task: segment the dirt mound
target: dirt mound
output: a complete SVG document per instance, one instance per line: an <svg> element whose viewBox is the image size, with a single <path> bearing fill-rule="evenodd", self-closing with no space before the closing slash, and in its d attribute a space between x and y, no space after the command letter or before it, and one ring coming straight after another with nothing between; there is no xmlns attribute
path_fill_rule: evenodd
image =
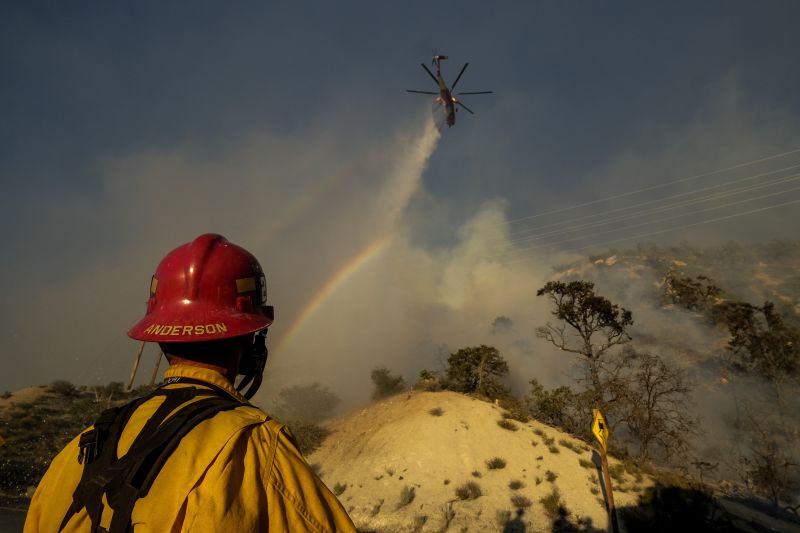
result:
<svg viewBox="0 0 800 533"><path fill-rule="evenodd" d="M538 422L506 421L507 429L500 426L504 411L497 406L455 392L408 392L329 422L326 426L333 432L320 449L309 456L309 462L316 465L324 481L339 497L358 527L363 530L393 531L443 531L447 526L452 531L500 531L510 519L527 531L551 531L552 523L541 500L556 489L573 522L591 523L594 528L605 529L607 522L593 451L586 443ZM623 471L617 460L609 459L616 478L615 497L617 505L634 505L640 492L653 483L639 474L638 480Z"/></svg>

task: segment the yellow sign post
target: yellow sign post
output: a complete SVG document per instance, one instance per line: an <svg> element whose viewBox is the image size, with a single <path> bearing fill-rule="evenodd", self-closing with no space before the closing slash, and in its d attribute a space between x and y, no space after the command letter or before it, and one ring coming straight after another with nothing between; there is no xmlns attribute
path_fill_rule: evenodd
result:
<svg viewBox="0 0 800 533"><path fill-rule="evenodd" d="M607 452L607 444L609 436L609 431L605 419L599 409L593 409L594 420L593 420L592 431L604 453Z"/></svg>
<svg viewBox="0 0 800 533"><path fill-rule="evenodd" d="M608 465L607 456L607 446L610 433L605 419L599 409L593 409L593 418L592 431L599 444L602 471L605 487L610 530L615 533L619 532Z"/></svg>

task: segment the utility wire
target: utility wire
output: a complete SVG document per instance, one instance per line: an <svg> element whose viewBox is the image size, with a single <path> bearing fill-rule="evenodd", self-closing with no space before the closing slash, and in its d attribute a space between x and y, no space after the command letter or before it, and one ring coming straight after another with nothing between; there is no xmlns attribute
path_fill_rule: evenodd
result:
<svg viewBox="0 0 800 533"><path fill-rule="evenodd" d="M610 233L625 231L629 229L679 219L688 216L725 208L765 198L788 193L796 190L800 190L800 186L789 189L725 204L718 206L702 209L682 214L642 223L635 226L631 226L624 228L612 229L572 238L548 243L520 248L506 254L506 256L523 252L530 249L556 246L567 243ZM672 231L668 229L664 231ZM629 238L623 239L628 240Z"/></svg>
<svg viewBox="0 0 800 533"><path fill-rule="evenodd" d="M548 215L555 214L626 197L645 192L662 188L679 183L691 181L767 161L776 159L800 152L800 148L741 163L721 169L678 179L639 189L611 196L582 203L537 214L519 218L508 221L508 224L511 224Z"/></svg>
<svg viewBox="0 0 800 533"><path fill-rule="evenodd" d="M719 192L697 198L692 198L641 211L619 215L606 219L561 228L516 239L512 239L506 249L511 248L518 244L534 241L545 237L572 232L577 230L608 225L617 222L641 217L688 207L697 204L712 201L790 182L800 180L800 174L794 174L773 181L742 187L727 191Z"/></svg>
<svg viewBox="0 0 800 533"><path fill-rule="evenodd" d="M739 217L762 212L776 208L800 203L800 199L785 202L724 216L670 228L648 232L598 243L593 243L568 250L568 251L573 252L595 246L602 246L651 236L689 228ZM534 258L531 254L526 254L525 256L516 258L512 260L503 262L505 264L511 264L523 261L530 260Z"/></svg>
<svg viewBox="0 0 800 533"><path fill-rule="evenodd" d="M618 212L634 209L672 199L693 195L698 193L726 187L735 184L760 178L788 170L800 168L800 164L796 164L778 169L733 180L720 184L709 186L656 199L607 210L602 212L575 218L567 221L550 223L545 225L517 230L509 233L509 236L519 235L541 230L557 226L599 217Z"/></svg>

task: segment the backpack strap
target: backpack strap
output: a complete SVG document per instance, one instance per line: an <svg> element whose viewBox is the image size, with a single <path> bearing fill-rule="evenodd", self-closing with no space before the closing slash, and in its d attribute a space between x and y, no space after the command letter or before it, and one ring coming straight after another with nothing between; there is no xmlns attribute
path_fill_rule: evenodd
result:
<svg viewBox="0 0 800 533"><path fill-rule="evenodd" d="M102 499L104 494L113 512L110 532L124 532L130 530L133 507L139 498L146 496L164 464L183 438L198 424L222 411L246 405L222 389L206 382L196 381L204 387L160 388L148 395L123 406L105 411L98 420L94 428L81 436L82 445L79 455L86 461L82 477L73 495L73 503L64 518L59 530L64 528L73 515L85 507L92 523L92 532L99 531L103 507ZM133 411L148 399L161 395L166 398L134 440L126 454L118 459L116 452L120 436ZM183 377L168 383L185 382Z"/></svg>

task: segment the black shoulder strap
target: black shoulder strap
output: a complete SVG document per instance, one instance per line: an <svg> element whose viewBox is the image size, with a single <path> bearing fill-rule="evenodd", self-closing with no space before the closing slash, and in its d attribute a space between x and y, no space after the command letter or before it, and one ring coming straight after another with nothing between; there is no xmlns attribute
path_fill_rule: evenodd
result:
<svg viewBox="0 0 800 533"><path fill-rule="evenodd" d="M85 507L90 518L93 532L100 531L104 494L113 512L110 532L125 532L129 530L132 511L137 500L146 495L161 469L182 438L201 422L224 410L234 409L244 404L223 389L202 381L190 380L206 389L194 387L160 388L146 396L123 406L104 411L93 428L82 435L80 441L79 462L84 461L84 470L80 481L73 494L73 502L63 519L59 531L65 527L73 515ZM119 438L133 411L150 398L162 395L166 398L137 436L126 454L121 457L116 455ZM169 383L189 383L187 377L169 380Z"/></svg>

